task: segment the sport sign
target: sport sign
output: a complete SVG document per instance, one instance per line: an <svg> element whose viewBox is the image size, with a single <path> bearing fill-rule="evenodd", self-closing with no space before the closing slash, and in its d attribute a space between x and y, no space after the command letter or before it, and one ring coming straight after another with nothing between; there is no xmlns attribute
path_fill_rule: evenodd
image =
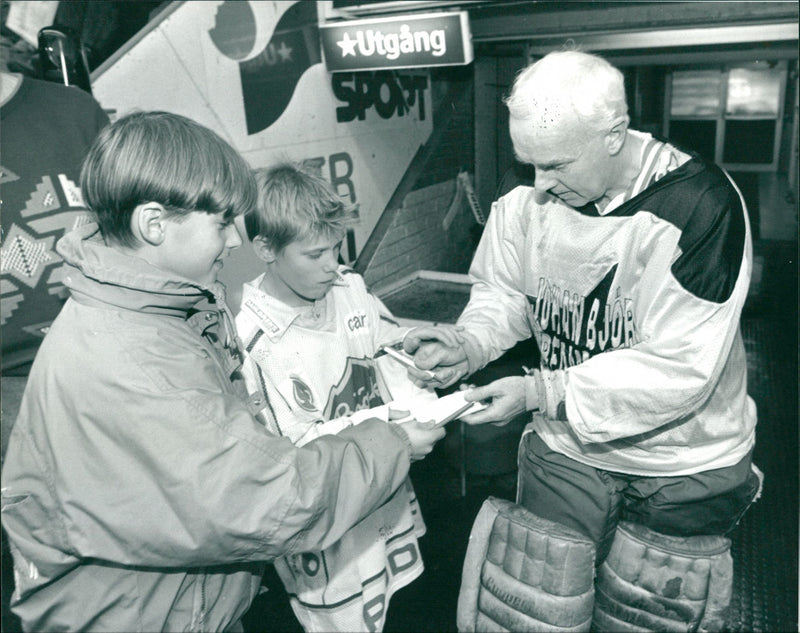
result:
<svg viewBox="0 0 800 633"><path fill-rule="evenodd" d="M336 22L319 26L322 48L327 69L333 72L444 66L469 64L473 59L473 51L467 11L444 13L432 13L360 20Z"/></svg>

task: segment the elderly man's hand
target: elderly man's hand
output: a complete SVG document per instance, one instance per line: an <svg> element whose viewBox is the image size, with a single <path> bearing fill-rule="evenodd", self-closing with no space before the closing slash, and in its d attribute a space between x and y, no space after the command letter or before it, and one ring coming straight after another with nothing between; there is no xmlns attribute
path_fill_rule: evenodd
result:
<svg viewBox="0 0 800 633"><path fill-rule="evenodd" d="M480 401L486 403L486 408L476 413L464 415L461 419L467 424L474 425L493 423L498 426L502 426L506 424L513 418L526 411L525 388L525 379L521 376L513 376L499 379L485 386L473 388L465 398L470 401Z"/></svg>
<svg viewBox="0 0 800 633"><path fill-rule="evenodd" d="M434 372L434 377L425 371L420 371L410 368L408 373L413 382L421 387L445 388L453 384L468 373L467 355L463 347L463 338L460 333L463 328L451 325L438 325L414 328L404 338L404 350L412 355L417 368Z"/></svg>

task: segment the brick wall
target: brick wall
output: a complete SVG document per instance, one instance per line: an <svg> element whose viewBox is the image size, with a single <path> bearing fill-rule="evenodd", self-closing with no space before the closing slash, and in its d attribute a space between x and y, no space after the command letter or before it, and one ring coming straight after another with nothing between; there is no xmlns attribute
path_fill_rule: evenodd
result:
<svg viewBox="0 0 800 633"><path fill-rule="evenodd" d="M456 196L456 177L461 170L473 173L474 151L474 129L471 69L459 69L455 71L441 71L432 75L433 97L439 96L439 107L434 107L434 133L431 137L437 139L428 159L415 183L398 208L386 210L394 216L378 246L363 271L366 282L372 289L380 289L418 270L430 270L462 273L467 271L480 231L465 198L447 230L443 226L443 220ZM459 99L442 104L442 96L458 82L468 82Z"/></svg>

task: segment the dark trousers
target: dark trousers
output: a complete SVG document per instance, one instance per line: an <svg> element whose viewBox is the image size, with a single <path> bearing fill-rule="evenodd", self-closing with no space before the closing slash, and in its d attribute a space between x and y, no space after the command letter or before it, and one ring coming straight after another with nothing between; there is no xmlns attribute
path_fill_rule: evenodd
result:
<svg viewBox="0 0 800 633"><path fill-rule="evenodd" d="M519 466L518 503L537 515L578 530L596 543L597 551L596 565L600 565L610 549L617 523L623 520L644 525L657 532L675 536L710 535L725 535L733 529L756 496L760 485L759 479L751 467L751 453L735 465L690 475L670 477L650 477L627 475L593 468L549 449L534 431L524 435L520 444L518 458Z"/></svg>

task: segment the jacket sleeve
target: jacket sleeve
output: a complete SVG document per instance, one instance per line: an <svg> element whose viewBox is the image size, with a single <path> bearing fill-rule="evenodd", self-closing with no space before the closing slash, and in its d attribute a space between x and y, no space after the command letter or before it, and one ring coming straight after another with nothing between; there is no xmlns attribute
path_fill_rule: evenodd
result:
<svg viewBox="0 0 800 633"><path fill-rule="evenodd" d="M719 383L738 333L741 311L748 292L752 257L745 213L734 197L726 199L725 188L717 187L704 193L695 203L693 224L684 227L679 240L668 249L654 243L644 278L652 283L642 283L640 299L641 330L636 344L597 355L565 372L566 417L577 436L584 443L602 442L637 435L685 418L703 406Z"/></svg>
<svg viewBox="0 0 800 633"><path fill-rule="evenodd" d="M494 204L469 271L470 279L472 283L470 299L457 323L465 328L466 349L471 373L497 358L519 341L532 336L527 316L528 304L523 292L522 249L525 243L527 224L524 217L526 196L516 196L520 188L514 193L499 199ZM532 196L528 203L533 204Z"/></svg>
<svg viewBox="0 0 800 633"><path fill-rule="evenodd" d="M17 424L14 457L4 465L4 495L20 502L3 515L12 525L28 524L25 530L14 529L20 549L51 543L50 554L31 556L35 560L72 556L128 565L181 568L269 560L282 555L324 548L338 540L343 533L385 501L408 476L410 457L404 433L391 425L370 421L300 447L264 431L234 391L207 347L186 345L189 337L166 328L150 346L121 332L91 332L93 354L85 356L80 344L65 362L51 364L59 374L31 377L39 385L69 384L68 392L59 394L60 408L51 407L55 395L42 389L29 389ZM109 377L107 367L119 369Z"/></svg>

